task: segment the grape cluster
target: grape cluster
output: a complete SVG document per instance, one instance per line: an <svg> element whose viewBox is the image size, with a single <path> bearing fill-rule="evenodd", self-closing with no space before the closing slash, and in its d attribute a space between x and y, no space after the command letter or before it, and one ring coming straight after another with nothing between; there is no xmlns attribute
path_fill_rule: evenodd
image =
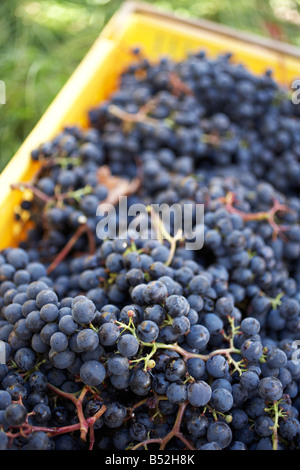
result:
<svg viewBox="0 0 300 470"><path fill-rule="evenodd" d="M67 127L51 141L32 151L32 159L40 162L40 169L31 182L14 184L12 189L24 192L21 204L16 209L16 224L35 223L19 246L0 252L0 339L5 345L6 364L0 364L0 449L59 450L195 449L200 450L298 450L300 443L300 366L294 341L300 340L300 281L299 108L290 101L287 92L276 83L270 71L259 77L233 61L229 53L210 60L202 50L177 63L165 57L157 63L150 63L139 50L134 50L135 59L120 78L120 86L107 101L89 111L90 126L86 129ZM102 216L97 214L98 206L107 201L115 205L122 195L128 196L128 205L138 202L148 207L152 204L204 204L204 247L200 250L185 250L184 241L171 232L165 240L148 238L101 239L96 236L96 227Z"/></svg>

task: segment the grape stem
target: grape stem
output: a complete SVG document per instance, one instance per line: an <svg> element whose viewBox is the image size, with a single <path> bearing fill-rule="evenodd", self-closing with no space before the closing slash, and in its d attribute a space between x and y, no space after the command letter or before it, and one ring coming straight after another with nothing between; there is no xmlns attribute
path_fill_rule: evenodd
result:
<svg viewBox="0 0 300 470"><path fill-rule="evenodd" d="M240 354L240 350L234 347L220 349L213 351L209 354L205 355L202 355L197 353L193 353L186 350L181 347L176 343L172 344L156 343L155 344L157 348L166 349L171 349L177 352L182 355L185 360L187 360L191 358L199 358L205 361L206 361L210 358L216 355L225 355L229 357L230 357L230 354L235 353ZM144 346L148 346L150 347L154 345L151 343L143 343Z"/></svg>
<svg viewBox="0 0 300 470"><path fill-rule="evenodd" d="M40 190L30 183L29 183L19 182L21 183L15 183L10 185L11 189L15 190L17 189L23 192L27 189L31 191L38 198L46 203L50 203L53 199L53 197L46 194Z"/></svg>
<svg viewBox="0 0 300 470"><path fill-rule="evenodd" d="M273 429L272 440L273 450L278 450L278 436L279 418L285 418L288 414L282 410L279 405L280 405L281 400L277 401L274 401L270 407L265 409L266 412L270 413L272 418L274 422L274 425L269 429Z"/></svg>
<svg viewBox="0 0 300 470"><path fill-rule="evenodd" d="M52 196L48 196L47 194L40 190L35 186L30 183L19 182L21 183L15 183L11 185L11 189L19 189L20 191L29 190L37 197L48 205L49 204L56 201L63 201L64 199L68 199L72 198L78 200L83 196L89 194L93 191L92 187L88 185L78 190L73 191L69 191L61 193L58 192Z"/></svg>
<svg viewBox="0 0 300 470"><path fill-rule="evenodd" d="M145 363L145 368L147 363L152 357L158 349L166 349L173 350L177 352L183 357L185 361L192 358L199 358L205 361L216 355L224 355L228 358L231 363L235 365L235 370L237 370L241 373L238 363L232 359L231 354L241 354L241 351L235 347L233 343L233 339L239 328L234 326L234 319L229 318L229 323L230 321L232 331L231 335L228 339L230 343L230 347L228 348L217 349L206 355L204 355L197 353L193 353L186 350L177 344L178 343L169 344L154 342L150 343L142 341L137 335L135 327L131 313L130 309L128 312L129 318L129 322L130 323L126 324L122 322L116 321L115 322L119 327L129 331L139 342L142 347L147 347L151 348L151 352L147 356L130 362L139 362L144 359Z"/></svg>
<svg viewBox="0 0 300 470"><path fill-rule="evenodd" d="M169 441L174 437L178 438L184 443L187 448L191 450L195 450L191 443L183 436L180 430L181 425L185 410L188 405L188 401L186 401L178 406L179 407L174 425L171 431L163 438L158 438L148 439L138 444L131 448L131 450L136 450L143 446L145 449L148 444L160 444L160 450L164 450Z"/></svg>
<svg viewBox="0 0 300 470"><path fill-rule="evenodd" d="M238 209L233 205L236 200L236 196L233 192L228 192L225 197L219 199L219 201L225 203L225 207L228 212L233 213L238 215L245 221L267 221L273 229L273 238L276 239L279 234L282 236L282 232L288 230L289 226L280 225L274 221L277 213L278 212L291 212L290 208L286 205L281 203L275 199L272 206L269 211L263 211L252 213L247 213L242 211Z"/></svg>
<svg viewBox="0 0 300 470"><path fill-rule="evenodd" d="M44 432L52 437L76 431L80 431L80 436L83 441L86 441L88 432L90 432L89 446L89 450L92 450L95 441L94 434L94 424L103 414L106 410L106 406L103 404L99 410L91 417L85 418L83 411L83 401L88 392L94 395L97 395L89 386L84 386L79 395L65 392L48 383L48 388L53 391L56 395L69 400L75 405L79 422L71 425L56 427L51 427L37 426L29 424L27 419L21 426L11 426L12 429L18 429L18 432L7 432L6 435L10 440L10 445L16 437L19 436L27 437L34 432ZM21 399L17 402L23 404Z"/></svg>
<svg viewBox="0 0 300 470"><path fill-rule="evenodd" d="M90 228L87 223L81 223L64 247L58 254L52 262L47 269L47 273L48 275L53 272L56 267L63 261L70 252L77 241L83 234L86 234L88 239L89 251L92 255L95 251L95 241L94 236Z"/></svg>
<svg viewBox="0 0 300 470"><path fill-rule="evenodd" d="M185 83L182 80L175 72L170 72L169 75L169 82L172 88L172 93L176 96L180 96L181 92L182 93L189 95L194 95L194 93L192 89Z"/></svg>
<svg viewBox="0 0 300 470"><path fill-rule="evenodd" d="M83 407L83 401L87 393L91 391L90 387L84 386L80 393L78 399L75 394L64 392L50 384L48 384L48 388L53 391L58 395L71 401L75 405L79 422L79 426L81 439L85 441L89 429L91 430L96 420L104 413L106 409L104 404L93 417L89 418L84 418Z"/></svg>
<svg viewBox="0 0 300 470"><path fill-rule="evenodd" d="M176 250L177 242L182 240L183 234L182 229L179 229L174 237L171 236L166 229L162 221L159 216L154 210L152 206L147 206L146 211L150 213L151 217L155 224L154 226L156 231L157 238L162 245L163 243L163 237L169 242L170 246L170 250L168 258L164 264L169 267L173 259Z"/></svg>
<svg viewBox="0 0 300 470"><path fill-rule="evenodd" d="M130 113L117 106L113 104L109 105L108 110L111 114L123 121L127 123L132 123L147 122L151 124L157 125L157 120L148 116L149 113L156 107L157 103L157 99L152 99L146 104L140 108L138 112L134 113Z"/></svg>
<svg viewBox="0 0 300 470"><path fill-rule="evenodd" d="M278 424L279 417L278 408L278 403L276 402L275 401L273 405L274 407L274 422L272 439L273 443L273 450L278 450Z"/></svg>

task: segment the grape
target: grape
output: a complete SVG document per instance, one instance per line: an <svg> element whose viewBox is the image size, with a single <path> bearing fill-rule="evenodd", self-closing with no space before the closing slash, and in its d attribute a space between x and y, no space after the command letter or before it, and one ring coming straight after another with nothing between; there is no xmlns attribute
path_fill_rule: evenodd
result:
<svg viewBox="0 0 300 470"><path fill-rule="evenodd" d="M130 382L130 375L129 371L121 375L116 375L112 373L109 378L111 383L115 389L120 390L124 389L128 389Z"/></svg>
<svg viewBox="0 0 300 470"><path fill-rule="evenodd" d="M136 286L143 283L144 281L144 274L142 270L137 268L133 268L128 271L127 270L126 278L130 285L132 286Z"/></svg>
<svg viewBox="0 0 300 470"><path fill-rule="evenodd" d="M107 364L107 368L112 374L117 375L122 375L128 372L129 370L129 362L127 358L123 356L117 355L113 355L108 358Z"/></svg>
<svg viewBox="0 0 300 470"><path fill-rule="evenodd" d="M206 295L210 287L210 283L206 276L199 274L193 278L189 284L189 287L191 294L202 295Z"/></svg>
<svg viewBox="0 0 300 470"><path fill-rule="evenodd" d="M229 365L225 358L220 355L216 355L209 358L206 363L206 368L209 375L216 378L220 378L224 377L229 370Z"/></svg>
<svg viewBox="0 0 300 470"><path fill-rule="evenodd" d="M58 326L59 330L67 336L71 335L77 330L78 326L79 325L75 322L74 321L72 315L64 315L59 321Z"/></svg>
<svg viewBox="0 0 300 470"><path fill-rule="evenodd" d="M190 306L186 298L182 296L178 295L172 295L167 298L165 302L164 307L169 315L173 318L186 315L188 314L190 307Z"/></svg>
<svg viewBox="0 0 300 470"><path fill-rule="evenodd" d="M287 357L284 351L283 351L278 348L272 348L268 353L266 358L267 364L269 367L274 368L278 368L280 369L284 367L287 363Z"/></svg>
<svg viewBox="0 0 300 470"><path fill-rule="evenodd" d="M173 330L175 334L181 335L185 335L189 333L190 329L191 326L190 321L187 317L180 316L173 319L172 325L172 330Z"/></svg>
<svg viewBox="0 0 300 470"><path fill-rule="evenodd" d="M50 304L45 304L40 310L40 315L42 319L43 320L47 322L52 322L56 320L58 316L58 307L53 303L48 303Z"/></svg>
<svg viewBox="0 0 300 470"><path fill-rule="evenodd" d="M180 358L171 358L167 363L165 369L165 373L166 379L173 382L183 378L187 371L187 369L186 364L184 360Z"/></svg>
<svg viewBox="0 0 300 470"><path fill-rule="evenodd" d="M237 430L244 429L248 422L248 417L247 413L243 410L239 408L233 408L231 411L232 420L231 425L233 429Z"/></svg>
<svg viewBox="0 0 300 470"><path fill-rule="evenodd" d="M256 390L259 384L259 376L253 371L249 370L244 372L243 372L240 379L240 383L243 388L248 391L252 391Z"/></svg>
<svg viewBox="0 0 300 470"><path fill-rule="evenodd" d="M135 441L141 442L142 441L146 439L147 435L147 430L145 426L141 423L135 422L133 422L129 430L130 437Z"/></svg>
<svg viewBox="0 0 300 470"><path fill-rule="evenodd" d="M190 305L190 309L191 309L199 313L202 311L204 304L203 298L199 295L193 294L189 294L191 295L188 295L187 299Z"/></svg>
<svg viewBox="0 0 300 470"><path fill-rule="evenodd" d="M231 393L226 389L220 388L216 388L216 389L212 391L211 402L212 405L214 409L223 413L227 412L232 408L233 404L233 397Z"/></svg>
<svg viewBox="0 0 300 470"><path fill-rule="evenodd" d="M231 442L232 438L232 432L230 428L227 423L223 422L214 422L209 425L207 432L207 440L210 442L214 442L218 444L222 449L228 447Z"/></svg>
<svg viewBox="0 0 300 470"><path fill-rule="evenodd" d="M76 338L77 344L79 349L84 352L96 349L99 343L99 337L96 331L93 330L89 328L88 328L81 330L78 334Z"/></svg>
<svg viewBox="0 0 300 470"><path fill-rule="evenodd" d="M178 341L179 335L179 334L174 332L174 330L171 325L165 325L167 326L162 326L160 330L159 341L166 344L175 343Z"/></svg>
<svg viewBox="0 0 300 470"><path fill-rule="evenodd" d="M187 398L190 404L195 407L204 406L210 401L212 393L210 386L205 382L201 380L194 383L189 384L187 388Z"/></svg>
<svg viewBox="0 0 300 470"><path fill-rule="evenodd" d="M118 428L123 422L126 417L127 413L126 407L123 405L117 402L113 402L108 405L106 410L104 414L104 421L106 425L110 428Z"/></svg>
<svg viewBox="0 0 300 470"><path fill-rule="evenodd" d="M120 337L120 338L117 343L117 347L119 352L124 356L129 358L134 357L137 353L139 349L139 343L138 341L133 335L129 334L125 334Z"/></svg>
<svg viewBox="0 0 300 470"><path fill-rule="evenodd" d="M143 299L146 304L162 304L166 299L168 295L168 292L166 287L165 284L160 281L152 281L144 287L143 292Z"/></svg>
<svg viewBox="0 0 300 470"><path fill-rule="evenodd" d="M230 392L232 392L233 388L233 387L230 382L230 378L229 377L227 381L227 378L218 378L220 379L216 379L211 382L211 389L214 390L217 388L224 388Z"/></svg>
<svg viewBox="0 0 300 470"><path fill-rule="evenodd" d="M34 420L37 424L44 425L50 420L51 416L51 410L49 406L42 403L41 404L37 404L33 409L34 416Z"/></svg>
<svg viewBox="0 0 300 470"><path fill-rule="evenodd" d="M166 378L164 374L165 373L157 373L153 378L152 383L152 387L155 392L161 395L165 395L168 387L170 384L170 383Z"/></svg>
<svg viewBox="0 0 300 470"><path fill-rule="evenodd" d="M175 382L173 382L167 387L166 391L166 395L168 399L171 403L178 404L182 403L186 400L187 396L187 390L185 385L183 384L179 384Z"/></svg>
<svg viewBox="0 0 300 470"><path fill-rule="evenodd" d="M29 331L26 325L26 321L25 318L22 318L15 323L14 326L13 330L17 337L24 340L25 341L29 340L33 337L32 332Z"/></svg>
<svg viewBox="0 0 300 470"><path fill-rule="evenodd" d="M44 326L42 328L40 331L40 336L42 340L45 344L50 346L50 340L53 334L57 332L58 332L58 326L56 322L50 322L52 323L48 323Z"/></svg>
<svg viewBox="0 0 300 470"><path fill-rule="evenodd" d="M105 378L106 374L106 372L104 366L100 363L96 361L86 361L81 367L80 370L80 375L81 379L86 385L95 386L96 386L102 383Z"/></svg>
<svg viewBox="0 0 300 470"><path fill-rule="evenodd" d="M98 346L94 349L86 352L82 352L80 353L80 357L83 362L86 362L90 360L101 360L105 354L104 349L99 343Z"/></svg>
<svg viewBox="0 0 300 470"><path fill-rule="evenodd" d="M69 435L60 435L62 436L58 436L55 440L55 450L73 450L74 446L74 442L73 438Z"/></svg>
<svg viewBox="0 0 300 470"><path fill-rule="evenodd" d="M18 349L15 354L14 359L18 367L23 371L27 371L31 369L35 366L36 362L36 355L35 353L32 349L25 347Z"/></svg>
<svg viewBox="0 0 300 470"><path fill-rule="evenodd" d="M31 436L30 435L27 441L27 449L30 450L48 450L49 444L49 439L46 433L41 431L36 431L38 432L34 432Z"/></svg>
<svg viewBox="0 0 300 470"><path fill-rule="evenodd" d="M18 383L24 384L24 380L20 374L16 372L14 372L10 371L6 373L2 379L1 384L3 389L5 389L11 385Z"/></svg>
<svg viewBox="0 0 300 470"><path fill-rule="evenodd" d="M36 310L32 311L27 315L25 323L28 330L34 333L39 333L45 324L45 321L41 318L40 311Z"/></svg>
<svg viewBox="0 0 300 470"><path fill-rule="evenodd" d="M298 436L300 432L300 424L297 418L289 418L280 422L279 431L281 436L289 441L291 441L297 437L295 436Z"/></svg>
<svg viewBox="0 0 300 470"><path fill-rule="evenodd" d="M120 332L118 326L114 324L110 323L105 323L100 327L98 332L99 340L100 344L104 346L111 346L115 344L119 338L120 334Z"/></svg>
<svg viewBox="0 0 300 470"><path fill-rule="evenodd" d="M190 331L186 336L186 340L190 347L200 350L198 351L202 351L206 346L209 341L210 337L209 333L206 327L205 326L196 324L191 326Z"/></svg>
<svg viewBox="0 0 300 470"><path fill-rule="evenodd" d="M21 384L20 383L16 383L16 384L11 385L5 390L8 391L11 396L13 401L24 400L27 398L28 392L27 394L27 389Z"/></svg>
<svg viewBox="0 0 300 470"><path fill-rule="evenodd" d="M204 376L206 368L205 363L201 358L191 358L187 360L187 366L188 372L193 378L197 380Z"/></svg>
<svg viewBox="0 0 300 470"><path fill-rule="evenodd" d="M41 309L42 309L42 307L48 304L52 304L57 305L58 301L58 297L57 297L56 293L48 289L44 289L39 292L36 297L36 303L38 308Z"/></svg>
<svg viewBox="0 0 300 470"><path fill-rule="evenodd" d="M144 305L144 293L146 286L146 284L142 283L133 288L130 294L132 300L135 304L140 305Z"/></svg>
<svg viewBox="0 0 300 470"><path fill-rule="evenodd" d="M36 300L27 300L22 306L22 313L25 318L26 318L29 313L33 311L37 310Z"/></svg>
<svg viewBox="0 0 300 470"><path fill-rule="evenodd" d="M130 388L136 395L141 396L145 396L150 391L151 387L151 377L149 373L140 369L135 369L131 374L129 384Z"/></svg>
<svg viewBox="0 0 300 470"><path fill-rule="evenodd" d="M263 398L256 396L252 398L246 403L246 410L247 414L250 418L254 419L265 414L265 402Z"/></svg>
<svg viewBox="0 0 300 470"><path fill-rule="evenodd" d="M50 347L51 347L53 351L60 352L64 351L68 346L68 339L66 335L60 332L56 332L51 336L50 341Z"/></svg>
<svg viewBox="0 0 300 470"><path fill-rule="evenodd" d="M19 304L14 303L9 305L4 309L4 315L6 319L9 323L14 324L23 317L22 312L22 306Z"/></svg>
<svg viewBox="0 0 300 470"><path fill-rule="evenodd" d="M6 423L10 426L18 426L22 424L25 420L27 416L27 411L25 407L22 404L18 403L12 403L6 408L5 413L5 419Z"/></svg>
<svg viewBox="0 0 300 470"><path fill-rule="evenodd" d="M144 320L148 320L152 321L158 325L159 326L163 325L162 324L165 319L166 313L164 309L161 305L151 305L146 307L144 311Z"/></svg>
<svg viewBox="0 0 300 470"><path fill-rule="evenodd" d="M241 352L244 358L248 360L249 361L256 361L260 359L262 355L263 352L261 343L258 341L256 341L251 338L245 341L244 342L241 346Z"/></svg>
<svg viewBox="0 0 300 470"><path fill-rule="evenodd" d="M159 328L156 323L150 320L144 320L138 325L137 330L137 334L140 340L147 343L150 343L156 340L159 334Z"/></svg>
<svg viewBox="0 0 300 470"><path fill-rule="evenodd" d="M87 324L91 323L94 319L96 314L96 310L95 306L92 301L86 298L81 298L76 301L72 307L72 316L75 322L81 324Z"/></svg>
<svg viewBox="0 0 300 470"><path fill-rule="evenodd" d="M196 437L204 437L206 434L209 425L209 421L206 416L202 416L201 414L194 412L191 417L188 421L187 424L187 428L190 434Z"/></svg>
<svg viewBox="0 0 300 470"><path fill-rule="evenodd" d="M221 450L221 447L215 442L210 442L212 443L203 444L199 449L199 450L210 451Z"/></svg>
<svg viewBox="0 0 300 470"><path fill-rule="evenodd" d="M98 323L101 325L104 323L109 323L107 322L113 323L117 321L117 319L116 315L112 312L100 312L99 319Z"/></svg>
<svg viewBox="0 0 300 470"><path fill-rule="evenodd" d="M126 450L127 446L128 447L132 440L132 437L127 429L120 429L122 430L117 430L114 434L113 439L113 443L116 449L119 450Z"/></svg>
<svg viewBox="0 0 300 470"><path fill-rule="evenodd" d="M267 437L272 435L273 433L274 422L273 421L269 416L259 416L255 422L255 431L259 436L263 437Z"/></svg>
<svg viewBox="0 0 300 470"><path fill-rule="evenodd" d="M123 256L122 258L121 254L115 253L110 253L106 259L106 267L110 272L115 273L119 272L122 270L123 266Z"/></svg>
<svg viewBox="0 0 300 470"><path fill-rule="evenodd" d="M6 450L8 446L9 439L5 433L1 430L0 433L0 450Z"/></svg>
<svg viewBox="0 0 300 470"><path fill-rule="evenodd" d="M140 319L140 311L137 305L132 304L134 305L128 305L122 308L119 315L119 320L125 323L125 324L129 324L130 317L133 321L136 325Z"/></svg>
<svg viewBox="0 0 300 470"><path fill-rule="evenodd" d="M242 442L238 441L233 441L235 442L232 442L229 448L229 450L233 450L240 451L247 450L247 446Z"/></svg>
<svg viewBox="0 0 300 470"><path fill-rule="evenodd" d="M12 280L14 276L16 270L15 269L11 264L7 263L3 263L0 267L0 279L3 280Z"/></svg>
<svg viewBox="0 0 300 470"><path fill-rule="evenodd" d="M205 325L208 330L210 335L217 335L222 331L223 327L223 322L219 316L213 313L208 313L205 317Z"/></svg>
<svg viewBox="0 0 300 470"><path fill-rule="evenodd" d="M66 369L71 366L75 359L75 353L72 351L67 347L64 351L60 352L55 351L51 348L49 352L49 358L52 363L56 368L61 369Z"/></svg>
<svg viewBox="0 0 300 470"><path fill-rule="evenodd" d="M5 390L0 390L0 410L6 410L7 407L12 403L12 399L10 394Z"/></svg>
<svg viewBox="0 0 300 470"><path fill-rule="evenodd" d="M278 400L282 397L283 391L282 385L281 383L277 378L273 377L268 377L261 379L258 386L258 392L261 397L267 401L273 401Z"/></svg>
<svg viewBox="0 0 300 470"><path fill-rule="evenodd" d="M15 248L15 249L9 251L7 255L7 260L14 268L18 269L18 270L26 267L29 262L29 259L28 255L25 250L19 248Z"/></svg>
<svg viewBox="0 0 300 470"><path fill-rule="evenodd" d="M170 401L166 399L159 402L159 409L161 413L165 416L171 416L175 414L173 413L176 413L178 409L178 405L170 402Z"/></svg>

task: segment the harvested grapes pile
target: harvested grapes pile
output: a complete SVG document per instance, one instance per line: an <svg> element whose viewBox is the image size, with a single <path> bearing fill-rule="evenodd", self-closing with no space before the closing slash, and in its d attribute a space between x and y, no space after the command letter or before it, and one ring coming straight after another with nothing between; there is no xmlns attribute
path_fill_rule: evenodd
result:
<svg viewBox="0 0 300 470"><path fill-rule="evenodd" d="M288 94L274 79L271 71L256 77L227 53L212 60L201 51L179 62L163 57L156 63L150 63L139 50L134 50L131 64L121 77L118 89L105 101L89 111L89 128L67 127L52 140L32 150L32 159L40 161L40 168L32 182L14 184L11 190L23 192L21 205L15 208L16 224L31 224L25 240L16 248L7 248L0 253L0 339L5 343L7 363L0 365L0 449L43 450L239 450L291 450L300 448L300 359L297 354L297 342L300 338L300 106L294 105ZM120 196L126 196L129 204L177 204L204 205L204 246L197 250L187 250L183 238L172 232L161 238L100 239L97 234L99 204L109 203L116 206ZM162 228L160 219L153 217L157 228Z"/></svg>

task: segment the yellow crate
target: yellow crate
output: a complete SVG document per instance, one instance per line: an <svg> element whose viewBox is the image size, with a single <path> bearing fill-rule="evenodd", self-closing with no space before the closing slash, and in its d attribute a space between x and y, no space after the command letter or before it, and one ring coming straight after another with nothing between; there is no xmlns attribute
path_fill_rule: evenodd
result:
<svg viewBox="0 0 300 470"><path fill-rule="evenodd" d="M300 52L296 47L272 40L264 39L248 34L242 34L232 29L204 20L197 21L180 19L175 16L159 12L148 4L137 2L125 2L122 7L113 17L101 33L83 60L2 173L0 177L0 248L17 245L23 235L21 226L14 221L14 209L21 199L21 193L10 188L11 184L22 181L29 181L38 169L38 163L31 161L30 152L42 143L51 139L66 125L78 125L84 127L88 126L87 113L90 108L108 97L113 90L117 88L119 75L133 58L128 49L134 46L140 46L147 57L154 60L163 55L168 55L174 59L182 59L189 53L202 49L206 50L208 55L213 56L223 52L232 52L234 61L242 63L255 73L264 72L267 68L271 68L277 81L288 87L291 86L291 82L299 77L300 63Z"/></svg>

